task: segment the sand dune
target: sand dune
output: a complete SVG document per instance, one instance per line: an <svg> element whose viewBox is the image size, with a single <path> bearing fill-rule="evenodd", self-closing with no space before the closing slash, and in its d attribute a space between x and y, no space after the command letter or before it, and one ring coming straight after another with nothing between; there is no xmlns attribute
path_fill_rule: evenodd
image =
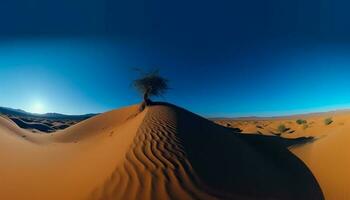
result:
<svg viewBox="0 0 350 200"><path fill-rule="evenodd" d="M348 134L350 129L350 114L336 114L333 118L335 123L326 128L327 132L318 127L319 132L323 133L320 138L313 143L295 148L291 150L308 165L318 180L323 190L326 199L337 199L341 200L350 199L350 192L348 188L350 184L350 158L349 151L350 135Z"/></svg>
<svg viewBox="0 0 350 200"><path fill-rule="evenodd" d="M65 129L75 124L87 119L96 115L97 114L75 115L67 115L56 113L36 114L27 112L19 109L15 109L3 107L0 107L0 116L2 116L10 119L17 124L21 128L29 130L33 132L42 133L49 133Z"/></svg>
<svg viewBox="0 0 350 200"><path fill-rule="evenodd" d="M138 106L133 106L105 113L89 119L62 131L48 135L37 134L24 131L7 119L0 119L0 178L0 199L65 199L69 200L86 199L182 199L323 199L322 193L314 177L305 165L284 146L276 144L269 136L242 135L180 108L170 105L155 105L138 114Z"/></svg>
<svg viewBox="0 0 350 200"><path fill-rule="evenodd" d="M244 133L254 133L259 132L263 135L273 135L278 132L277 128L280 124L284 124L289 130L280 135L284 138L295 138L303 136L312 136L316 139L311 143L294 146L290 150L301 159L305 162L315 176L319 183L326 199L333 200L343 200L350 199L350 191L347 189L350 184L350 158L348 154L348 148L350 141L350 137L348 133L350 129L350 111L338 111L332 112L303 115L270 119L234 120L219 120L215 122L233 128L233 127L241 129ZM303 119L307 121L305 124L297 124L296 119ZM332 123L328 125L323 121L328 118L332 118Z"/></svg>

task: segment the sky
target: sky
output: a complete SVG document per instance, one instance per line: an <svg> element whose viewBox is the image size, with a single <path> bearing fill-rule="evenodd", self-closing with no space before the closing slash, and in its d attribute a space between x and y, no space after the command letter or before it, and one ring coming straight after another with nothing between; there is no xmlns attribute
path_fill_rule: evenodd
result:
<svg viewBox="0 0 350 200"><path fill-rule="evenodd" d="M188 1L132 0L128 1L96 0L73 1L63 0L57 2L42 0L5 0L0 2L0 106L16 108L38 113L55 112L71 114L98 113L141 102L140 96L131 85L131 81L139 76L132 68L148 70L159 68L161 74L168 79L171 88L165 96L155 100L171 102L206 117L272 116L350 108L350 23L349 2L341 0L266 0L249 0L243 1L221 0Z"/></svg>

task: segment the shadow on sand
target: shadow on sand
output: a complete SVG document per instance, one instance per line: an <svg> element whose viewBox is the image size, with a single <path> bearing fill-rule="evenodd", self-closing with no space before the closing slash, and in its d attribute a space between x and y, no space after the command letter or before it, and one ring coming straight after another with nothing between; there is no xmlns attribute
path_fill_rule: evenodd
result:
<svg viewBox="0 0 350 200"><path fill-rule="evenodd" d="M289 146L302 144L313 141L311 138L286 139L282 137L234 133L233 134L232 129L221 126L190 112L170 104L162 103L157 103L157 105L163 105L175 107L178 122L178 136L183 143L187 155L200 180L204 182L208 188L215 188L212 192L224 199L236 199L237 195L241 199L252 199L315 200L320 200L324 199L320 186L311 172L303 162L288 150Z"/></svg>

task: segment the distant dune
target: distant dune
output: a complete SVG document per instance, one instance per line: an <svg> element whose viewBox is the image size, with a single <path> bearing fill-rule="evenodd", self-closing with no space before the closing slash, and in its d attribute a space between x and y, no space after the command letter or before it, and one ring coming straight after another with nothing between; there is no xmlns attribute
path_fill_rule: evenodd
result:
<svg viewBox="0 0 350 200"><path fill-rule="evenodd" d="M97 114L75 115L67 115L56 113L36 114L27 112L19 109L15 109L3 107L0 107L0 115L7 117L17 124L21 128L30 130L34 132L38 132L49 133L68 128L68 127L80 122L96 115Z"/></svg>
<svg viewBox="0 0 350 200"><path fill-rule="evenodd" d="M279 135L284 138L294 138L311 136L315 138L314 141L304 145L299 145L289 148L292 152L305 162L317 179L322 189L326 199L333 200L341 200L350 199L350 191L347 189L350 184L350 160L349 153L350 135L348 134L350 130L350 110L343 110L338 111L301 115L290 116L279 118L263 118L230 120L224 119L217 120L216 123L220 124L227 127L238 129L245 133L258 133L262 135ZM286 130L282 133L277 129L281 125L285 125ZM296 123L299 118L300 124ZM326 123L327 118L329 122Z"/></svg>
<svg viewBox="0 0 350 200"><path fill-rule="evenodd" d="M35 199L68 200L89 199L114 200L143 199L147 200L164 199L290 199L323 199L323 194L316 180L306 165L287 149L290 145L302 144L304 139L285 139L273 136L241 134L230 129L216 124L190 112L172 105L154 105L139 114L137 105L101 114L81 122L62 131L50 134L37 134L21 129L14 122L0 117L0 199L30 200Z"/></svg>

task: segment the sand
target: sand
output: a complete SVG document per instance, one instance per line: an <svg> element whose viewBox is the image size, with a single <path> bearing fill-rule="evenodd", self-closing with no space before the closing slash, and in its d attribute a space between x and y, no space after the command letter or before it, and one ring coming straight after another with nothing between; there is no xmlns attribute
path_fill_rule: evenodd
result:
<svg viewBox="0 0 350 200"><path fill-rule="evenodd" d="M318 180L323 190L326 199L336 199L343 200L350 199L350 193L349 189L350 181L350 158L349 149L350 137L349 133L350 129L350 114L339 114L334 117L333 116L334 124L329 125L327 128L315 127L320 134L321 132L319 139L308 145L304 145L291 150L306 163L312 171Z"/></svg>
<svg viewBox="0 0 350 200"><path fill-rule="evenodd" d="M241 134L217 124L176 106L166 104L152 106L139 114L137 105L101 114L58 132L47 134L38 134L23 130L8 119L0 118L0 199L23 200L51 199L60 200L99 199L103 200L116 199L126 200L139 199L151 200L160 199L274 199L324 199L320 187L310 170L299 158L294 155L274 136L252 135ZM291 139L282 141L297 141Z"/></svg>
<svg viewBox="0 0 350 200"><path fill-rule="evenodd" d="M277 128L280 124L284 124L289 130L281 134L282 137L289 138L295 138L303 136L311 136L316 137L314 141L310 143L302 145L298 145L290 148L292 152L305 162L318 181L326 199L333 200L343 200L350 199L350 191L347 189L350 184L350 158L349 151L350 135L348 134L350 130L350 111L339 111L335 112L323 113L282 118L270 119L231 120L217 120L216 122L225 126L240 128L245 133L255 133L259 132L264 135L273 135L278 133ZM296 119L303 119L307 120L307 126L297 124ZM325 125L324 120L327 118L332 118L333 122L329 125Z"/></svg>
<svg viewBox="0 0 350 200"><path fill-rule="evenodd" d="M63 130L79 122L85 120L83 119L48 119L43 117L37 118L30 117L16 116L13 115L9 116L4 116L2 117L6 117L10 119L17 124L20 128L30 130L28 131L39 133L49 133L57 131Z"/></svg>

